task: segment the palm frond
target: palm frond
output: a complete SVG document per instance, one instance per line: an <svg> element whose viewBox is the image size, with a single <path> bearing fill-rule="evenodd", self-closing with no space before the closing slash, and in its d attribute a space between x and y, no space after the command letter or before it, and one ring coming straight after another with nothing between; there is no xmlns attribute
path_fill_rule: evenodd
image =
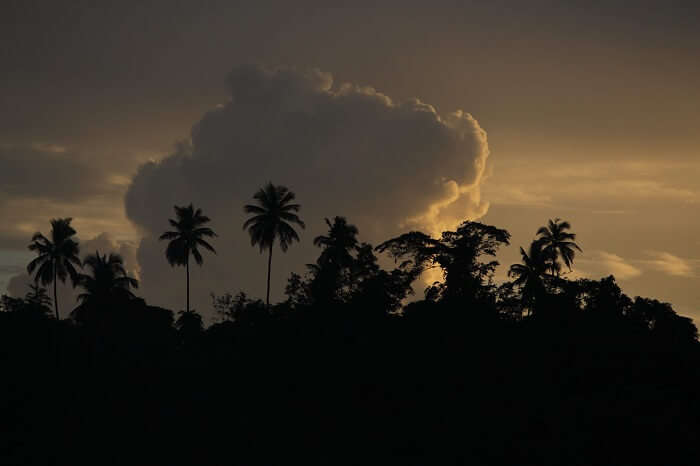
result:
<svg viewBox="0 0 700 466"><path fill-rule="evenodd" d="M166 231L158 238L161 240L169 240L165 253L167 259L171 266L187 264L188 260L190 254L194 254L198 244L215 253L213 246L200 239L203 237L216 237L217 235L211 228L202 226L210 221L210 218L204 215L201 208L195 209L192 203L187 206L174 206L174 210L176 215L177 220L173 219L169 219L170 225L176 229L173 231ZM201 266L202 261L202 255L197 251L195 258Z"/></svg>
<svg viewBox="0 0 700 466"><path fill-rule="evenodd" d="M37 266L38 266L50 260L50 257L46 254L42 254L35 258L36 259L31 260L27 266L27 271L30 276L33 273Z"/></svg>
<svg viewBox="0 0 700 466"><path fill-rule="evenodd" d="M300 204L281 204L281 210L286 212L295 211L293 212L298 212L301 208Z"/></svg>
<svg viewBox="0 0 700 466"><path fill-rule="evenodd" d="M192 235L196 237L206 236L207 237L215 237L219 236L210 228L206 227L199 227L201 228L197 228L192 231Z"/></svg>
<svg viewBox="0 0 700 466"><path fill-rule="evenodd" d="M283 186L278 186L278 196L280 200L280 204L293 208L298 208L298 204L288 204L296 198L295 194L287 188Z"/></svg>
<svg viewBox="0 0 700 466"><path fill-rule="evenodd" d="M216 254L216 252L213 246L211 245L206 241L200 238L195 239L196 243L196 244L201 246L207 250L215 254Z"/></svg>
<svg viewBox="0 0 700 466"><path fill-rule="evenodd" d="M54 279L54 265L52 261L44 261L40 266L36 273L35 278L35 282L37 283L41 282L44 287L52 283Z"/></svg>
<svg viewBox="0 0 700 466"><path fill-rule="evenodd" d="M259 206L253 205L244 205L244 212L246 213L265 214L267 211L263 208Z"/></svg>
<svg viewBox="0 0 700 466"><path fill-rule="evenodd" d="M66 262L64 265L65 269L68 273L72 286L75 288L77 284L79 274L71 262Z"/></svg>
<svg viewBox="0 0 700 466"><path fill-rule="evenodd" d="M197 264L201 266L203 263L203 258L201 254L197 248L195 247L191 249L191 253L195 260Z"/></svg>

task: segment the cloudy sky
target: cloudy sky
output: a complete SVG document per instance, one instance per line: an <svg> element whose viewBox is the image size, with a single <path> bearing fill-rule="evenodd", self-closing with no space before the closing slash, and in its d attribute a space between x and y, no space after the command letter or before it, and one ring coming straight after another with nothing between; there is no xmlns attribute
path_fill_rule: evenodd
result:
<svg viewBox="0 0 700 466"><path fill-rule="evenodd" d="M198 309L207 312L209 293L242 290L263 296L266 264L242 232L242 206L266 180L287 185L298 194L307 228L300 243L274 262L273 295L280 298L286 276L316 258L311 239L323 231L325 216L344 215L359 226L362 238L375 243L412 227L435 232L468 217L505 228L513 234L513 244L501 253L501 275L548 218L561 217L571 221L585 254L576 260L576 274L595 278L614 273L626 293L671 301L679 312L700 319L700 116L699 5L684 1L447 1L345 2L227 1L9 1L0 20L0 288L21 294L27 280L20 273L30 256L25 248L33 231L46 231L51 217L71 216L86 248L115 248L127 256L129 268L142 279L141 293L154 303L182 308L184 270L168 268L156 236L166 229L173 205L193 202L213 218L218 254L193 272L193 296Z"/></svg>

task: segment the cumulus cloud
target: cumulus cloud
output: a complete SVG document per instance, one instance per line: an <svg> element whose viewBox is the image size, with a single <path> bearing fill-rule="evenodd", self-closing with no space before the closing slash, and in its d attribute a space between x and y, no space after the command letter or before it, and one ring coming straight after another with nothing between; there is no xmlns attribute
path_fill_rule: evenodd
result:
<svg viewBox="0 0 700 466"><path fill-rule="evenodd" d="M213 219L212 226L219 234L216 256L206 257L204 268L193 270L193 298L200 311L208 307L208 292L243 288L259 296L263 293L265 263L240 227L245 219L241 207L267 181L290 186L303 206L301 216L309 224L300 244L293 247L284 258L278 251L273 259L274 294L280 298L286 276L316 258L311 239L324 230L323 218L342 214L359 227L362 239L377 242L408 228L420 228L435 232L467 218L479 218L489 206L481 200L480 189L489 152L486 133L470 114L458 111L441 116L434 107L415 99L399 103L370 87L335 83L331 74L315 70L245 66L235 68L226 79L232 100L209 111L192 129L191 144L181 145L175 153L158 162L144 164L135 177L126 196L127 215L145 235L138 251L144 285L149 298L166 305L182 308L184 288L172 284L185 280L183 270L170 270L163 256L164 245L155 240L167 227L167 218L172 216L173 206L192 202Z"/></svg>
<svg viewBox="0 0 700 466"><path fill-rule="evenodd" d="M582 257L577 259L578 268L576 274L585 278L598 279L606 276L613 275L619 280L624 280L639 277L643 271L620 256L606 251L595 251L587 254L587 257Z"/></svg>
<svg viewBox="0 0 700 466"><path fill-rule="evenodd" d="M140 272L136 254L137 250L135 243L127 241L116 241L107 233L103 233L93 238L85 241L79 241L80 247L80 258L84 259L88 254L94 254L97 250L101 254L117 253L122 256L127 273L134 278L139 278ZM59 310L64 318L75 307L77 295L80 293L80 289L74 289L68 282L64 284L59 281L57 289L59 304ZM17 297L24 297L29 290L29 285L33 283L33 278L27 274L24 269L9 279L7 290L9 295ZM48 295L53 296L53 292L51 288Z"/></svg>
<svg viewBox="0 0 700 466"><path fill-rule="evenodd" d="M650 251L646 254L653 258L644 262L656 270L669 275L679 277L694 277L693 268L689 260L684 259L667 252L654 251Z"/></svg>

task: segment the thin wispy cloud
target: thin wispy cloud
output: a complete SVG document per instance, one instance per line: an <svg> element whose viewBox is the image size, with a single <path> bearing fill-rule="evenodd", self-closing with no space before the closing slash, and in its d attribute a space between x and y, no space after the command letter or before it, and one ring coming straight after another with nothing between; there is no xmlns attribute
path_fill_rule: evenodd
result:
<svg viewBox="0 0 700 466"><path fill-rule="evenodd" d="M647 251L646 254L652 259L641 261L655 270L675 277L681 277L690 278L695 277L695 273L694 269L699 261L690 259L686 259L679 257L667 252L659 251Z"/></svg>
<svg viewBox="0 0 700 466"><path fill-rule="evenodd" d="M553 199L551 195L531 188L527 186L506 186L498 189L489 191L489 201L495 204L525 206L549 207L553 205Z"/></svg>
<svg viewBox="0 0 700 466"><path fill-rule="evenodd" d="M583 166L560 166L535 170L525 164L498 165L499 170L488 183L484 191L490 201L496 204L558 209L569 208L583 204L590 206L595 214L612 214L628 212L630 203L649 202L670 202L683 205L700 203L700 193L692 182L680 183L672 177L680 173L689 173L700 172L700 163L687 163L664 169L657 163L649 162L599 163ZM527 173L526 181L523 181L523 173Z"/></svg>
<svg viewBox="0 0 700 466"><path fill-rule="evenodd" d="M624 215L632 213L632 212L625 210L620 210L594 210L590 213L600 215Z"/></svg>
<svg viewBox="0 0 700 466"><path fill-rule="evenodd" d="M577 259L578 266L572 275L573 278L583 277L582 278L598 279L606 276L613 275L620 280L626 280L636 278L643 274L643 270L631 263L632 261L626 259L616 254L605 251L593 251Z"/></svg>

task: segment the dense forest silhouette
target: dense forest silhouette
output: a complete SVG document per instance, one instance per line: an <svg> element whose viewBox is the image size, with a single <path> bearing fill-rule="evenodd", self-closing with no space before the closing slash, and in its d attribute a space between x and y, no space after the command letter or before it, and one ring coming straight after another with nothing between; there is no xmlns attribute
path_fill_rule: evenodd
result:
<svg viewBox="0 0 700 466"><path fill-rule="evenodd" d="M700 459L697 439L700 434L700 354L697 329L691 319L678 315L668 303L624 294L612 276L597 280L568 278L581 249L569 223L555 218L538 230L532 244L520 248L522 261L507 268L510 281L496 281L498 249L510 244L509 232L470 220L436 238L416 230L374 245L362 241L357 227L341 215L325 221L329 231L312 240L320 252L316 261L288 278L283 302L270 303L272 249L288 250L305 225L292 190L269 183L252 196L255 203L244 206L242 227L250 233L251 245L268 254L267 293L265 302L241 291L211 296L218 321L208 327L189 303L190 259L205 267L202 249L215 254L215 234L201 208L176 205L162 260L185 269L187 292L184 310L178 312L150 305L137 296L138 281L128 275L120 255L96 251L80 262L78 241L70 218L52 220L48 237L36 232L28 248L38 254L27 267L35 282L24 297L2 296L0 318L0 353L3 363L0 463L5 464L410 464L535 464L539 465L692 464ZM69 314L61 318L55 289L58 280L78 286L80 295ZM420 279L430 270L440 270L443 279L421 290ZM379 265L382 254L392 259L390 271Z"/></svg>

